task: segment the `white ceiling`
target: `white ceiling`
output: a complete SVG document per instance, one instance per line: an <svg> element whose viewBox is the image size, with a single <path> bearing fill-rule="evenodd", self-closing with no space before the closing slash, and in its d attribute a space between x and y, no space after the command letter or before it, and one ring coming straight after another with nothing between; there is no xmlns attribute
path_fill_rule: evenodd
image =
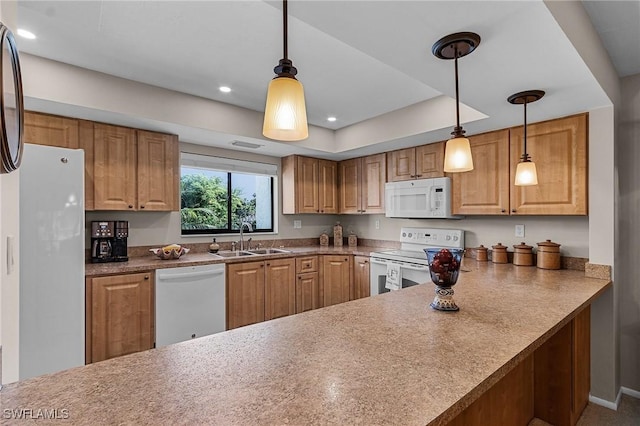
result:
<svg viewBox="0 0 640 426"><path fill-rule="evenodd" d="M454 96L453 62L440 60L431 55L431 45L442 36L462 30L480 33L483 41L474 53L460 60L460 94L462 103L489 117L465 124L467 134L521 124L522 110L505 102L509 94L528 89L542 89L548 93L542 101L529 109L530 122L588 110L607 104L607 98L542 1L295 1L289 1L289 54L305 87L309 123L330 129L340 129L441 95ZM44 1L18 1L18 27L37 33L37 40L18 39L19 49L34 55L262 112L268 83L273 76L273 68L282 56L281 3L255 0L237 1L96 1L76 2ZM350 152L350 156L444 139L451 129L446 128L400 141L387 141ZM229 140L244 138L193 129L190 142L228 147ZM278 150L278 142L262 141L272 154L283 155L296 149ZM217 91L221 84L234 89L229 95ZM604 13L606 8L592 6L589 13ZM325 121L330 114L339 117L335 124ZM135 125L136 117L127 117L126 125Z"/></svg>
<svg viewBox="0 0 640 426"><path fill-rule="evenodd" d="M604 1L583 1L584 6L607 51L614 65L619 76L623 77L640 73L640 0Z"/></svg>

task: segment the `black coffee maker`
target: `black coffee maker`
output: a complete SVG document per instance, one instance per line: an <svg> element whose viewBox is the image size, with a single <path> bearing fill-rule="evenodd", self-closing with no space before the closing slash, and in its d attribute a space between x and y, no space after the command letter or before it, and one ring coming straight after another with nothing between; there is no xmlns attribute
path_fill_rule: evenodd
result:
<svg viewBox="0 0 640 426"><path fill-rule="evenodd" d="M127 244L128 232L128 221L93 221L91 224L91 257L92 263L113 262L120 262L128 260Z"/></svg>

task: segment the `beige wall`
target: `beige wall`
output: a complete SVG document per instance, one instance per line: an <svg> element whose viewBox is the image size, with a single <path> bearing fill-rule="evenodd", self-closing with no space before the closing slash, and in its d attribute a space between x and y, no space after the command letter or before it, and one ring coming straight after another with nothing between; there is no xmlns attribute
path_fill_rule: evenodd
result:
<svg viewBox="0 0 640 426"><path fill-rule="evenodd" d="M620 338L620 373L621 385L640 392L640 281L640 262L638 262L638 241L640 237L640 169L638 165L640 161L640 73L622 79L622 88L623 98L617 143L619 188L620 194L618 208L619 229L618 252L617 260L619 264L618 275L616 281L619 286Z"/></svg>

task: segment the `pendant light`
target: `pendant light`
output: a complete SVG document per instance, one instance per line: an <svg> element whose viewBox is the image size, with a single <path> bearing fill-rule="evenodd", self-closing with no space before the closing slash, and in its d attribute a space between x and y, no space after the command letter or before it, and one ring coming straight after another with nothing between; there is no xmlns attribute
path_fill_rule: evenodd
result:
<svg viewBox="0 0 640 426"><path fill-rule="evenodd" d="M527 152L527 104L539 100L544 96L545 92L541 90L531 90L517 93L508 97L508 102L512 104L524 104L524 121L523 144L523 153L516 169L514 185L518 186L530 186L538 184L536 167Z"/></svg>
<svg viewBox="0 0 640 426"><path fill-rule="evenodd" d="M460 125L459 100L458 73L458 59L467 55L474 51L479 44L481 39L479 35L471 32L460 32L443 37L434 44L432 48L432 53L437 57L441 59L454 59L455 65L456 110L456 126L451 134L453 137L447 141L445 149L444 172L464 172L473 170L473 161L471 153L469 141L464 135L465 132Z"/></svg>
<svg viewBox="0 0 640 426"><path fill-rule="evenodd" d="M303 86L295 77L297 70L288 58L288 31L287 0L283 0L283 37L284 57L274 69L277 76L269 83L267 95L263 127L263 135L271 139L285 141L298 141L308 138L308 128Z"/></svg>

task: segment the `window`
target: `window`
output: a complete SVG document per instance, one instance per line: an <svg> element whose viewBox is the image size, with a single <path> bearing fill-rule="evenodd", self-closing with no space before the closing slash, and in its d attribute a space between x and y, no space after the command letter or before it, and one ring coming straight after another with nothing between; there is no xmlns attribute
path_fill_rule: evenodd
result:
<svg viewBox="0 0 640 426"><path fill-rule="evenodd" d="M186 153L181 153L181 225L182 235L217 234L239 233L240 225L244 222L250 223L254 232L273 232L275 228L274 219L274 191L277 174L277 165L258 163Z"/></svg>

